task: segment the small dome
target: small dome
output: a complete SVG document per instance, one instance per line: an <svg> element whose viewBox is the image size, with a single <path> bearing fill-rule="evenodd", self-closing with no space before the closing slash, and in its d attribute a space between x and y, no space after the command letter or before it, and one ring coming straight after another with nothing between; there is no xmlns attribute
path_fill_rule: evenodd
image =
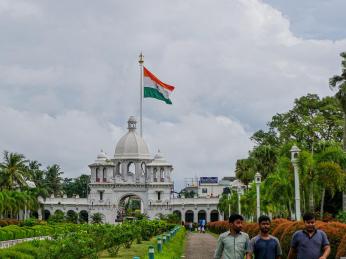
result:
<svg viewBox="0 0 346 259"><path fill-rule="evenodd" d="M160 151L159 149L157 153L154 157L154 159L150 164L149 162L148 166L171 166L171 164L170 164L165 160Z"/></svg>
<svg viewBox="0 0 346 259"><path fill-rule="evenodd" d="M115 153L114 158L117 159L149 159L151 158L148 147L144 140L136 133L136 124L137 122L134 116L131 116L128 121L128 130L129 130L118 142L115 149Z"/></svg>
<svg viewBox="0 0 346 259"><path fill-rule="evenodd" d="M105 152L101 149L100 153L97 155L96 163L97 162L101 162L107 160L108 158Z"/></svg>

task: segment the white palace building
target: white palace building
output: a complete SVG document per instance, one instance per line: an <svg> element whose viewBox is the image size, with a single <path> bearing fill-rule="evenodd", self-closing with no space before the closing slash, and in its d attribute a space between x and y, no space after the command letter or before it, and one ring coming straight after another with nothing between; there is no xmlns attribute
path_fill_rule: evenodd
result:
<svg viewBox="0 0 346 259"><path fill-rule="evenodd" d="M219 183L207 183L198 187L198 194L193 198L177 198L173 191L174 184L172 176L173 172L173 166L164 159L159 152L153 158L149 152L148 147L144 140L136 133L136 119L131 116L128 121L128 131L118 142L115 148L114 156L111 158L101 151L94 163L89 165L91 175L90 192L87 198L80 198L77 196L72 198L62 197L51 197L41 201L43 205L44 209L43 217L46 219L58 210L66 213L73 211L90 219L90 215L98 212L103 215L105 223L115 223L121 221L124 216L124 205L127 200L131 199L140 200L141 212L149 216L149 218L154 218L161 214L168 214L175 213L179 215L184 222L198 222L198 220L203 218L208 222L217 220L223 217L217 208L218 200L223 188Z"/></svg>

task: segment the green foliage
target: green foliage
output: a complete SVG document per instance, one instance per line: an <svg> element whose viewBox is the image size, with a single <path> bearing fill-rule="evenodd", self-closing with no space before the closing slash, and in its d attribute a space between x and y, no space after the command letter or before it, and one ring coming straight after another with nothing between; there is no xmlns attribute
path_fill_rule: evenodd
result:
<svg viewBox="0 0 346 259"><path fill-rule="evenodd" d="M48 220L49 223L61 223L65 221L65 216L63 212L59 210L58 210L56 211L55 211L54 215L50 216Z"/></svg>
<svg viewBox="0 0 346 259"><path fill-rule="evenodd" d="M52 240L33 241L19 244L8 249L4 249L0 250L0 258L47 258L52 259L65 258L69 259L80 258L98 258L98 252L106 249L114 257L122 246L128 249L132 246L134 240L148 240L153 236L169 230L172 226L162 221L157 221L141 220L139 221L127 222L119 225L87 224L58 224L50 226L40 225L36 225L31 228L27 227L11 226L0 229L0 238L4 235L15 237L22 237L26 234L34 232L36 236L43 235L48 235L52 237ZM13 256L23 256L21 257L10 257ZM33 232L28 231L30 228Z"/></svg>
<svg viewBox="0 0 346 259"><path fill-rule="evenodd" d="M339 211L339 212L336 217L337 220L343 223L346 223L346 211Z"/></svg>
<svg viewBox="0 0 346 259"><path fill-rule="evenodd" d="M91 215L91 220L92 224L99 224L103 223L104 218L103 214L99 213L95 213Z"/></svg>
<svg viewBox="0 0 346 259"><path fill-rule="evenodd" d="M256 172L260 172L262 176L261 193L261 210L266 213L271 213L277 217L291 217L294 210L294 191L293 170L290 151L293 145L297 145L301 150L298 160L302 212L320 210L320 215L324 214L324 204L325 196L333 197L335 193L343 191L345 187L346 177L346 164L345 154L340 146L344 135L344 110L340 106L340 97L346 96L346 73L341 76L336 76L331 86L338 87L340 96L320 98L317 94L309 94L296 99L292 108L288 111L274 115L268 123L268 130L258 130L251 138L255 145L246 158L239 159L236 164L236 177L242 181L247 187L241 199L242 212L249 217L253 216L256 203L256 196L252 183ZM237 211L237 196L232 194L230 198L224 195L220 199L218 208L227 214L230 206L231 211ZM346 149L346 136L344 141ZM341 57L346 58L346 53ZM345 67L346 61L342 61Z"/></svg>

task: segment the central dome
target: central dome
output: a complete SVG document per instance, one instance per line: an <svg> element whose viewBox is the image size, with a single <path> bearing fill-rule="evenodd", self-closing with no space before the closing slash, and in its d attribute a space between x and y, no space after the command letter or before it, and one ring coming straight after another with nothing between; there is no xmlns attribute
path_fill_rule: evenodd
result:
<svg viewBox="0 0 346 259"><path fill-rule="evenodd" d="M114 158L117 159L151 159L147 144L144 141L136 132L136 125L137 121L136 121L135 117L131 116L128 121L128 130L127 134L122 137L118 142L115 149L115 153Z"/></svg>

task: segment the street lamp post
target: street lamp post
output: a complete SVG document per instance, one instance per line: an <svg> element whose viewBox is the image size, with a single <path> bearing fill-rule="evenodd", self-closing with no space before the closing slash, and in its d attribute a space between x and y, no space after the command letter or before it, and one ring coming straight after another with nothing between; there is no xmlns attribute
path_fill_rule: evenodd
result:
<svg viewBox="0 0 346 259"><path fill-rule="evenodd" d="M256 211L257 221L260 215L260 189L261 179L261 175L258 171L255 175L256 191L257 204L256 209Z"/></svg>
<svg viewBox="0 0 346 259"><path fill-rule="evenodd" d="M240 197L242 193L241 185L240 187L239 185L237 189L238 199L238 213L241 214L241 208Z"/></svg>
<svg viewBox="0 0 346 259"><path fill-rule="evenodd" d="M297 146L293 145L290 151L291 153L291 160L294 170L294 179L295 199L295 218L297 221L301 220L300 198L300 190L299 181L298 166L297 161L300 150Z"/></svg>
<svg viewBox="0 0 346 259"><path fill-rule="evenodd" d="M231 208L230 199L231 195L232 194L228 193L228 217L230 217L231 212Z"/></svg>

